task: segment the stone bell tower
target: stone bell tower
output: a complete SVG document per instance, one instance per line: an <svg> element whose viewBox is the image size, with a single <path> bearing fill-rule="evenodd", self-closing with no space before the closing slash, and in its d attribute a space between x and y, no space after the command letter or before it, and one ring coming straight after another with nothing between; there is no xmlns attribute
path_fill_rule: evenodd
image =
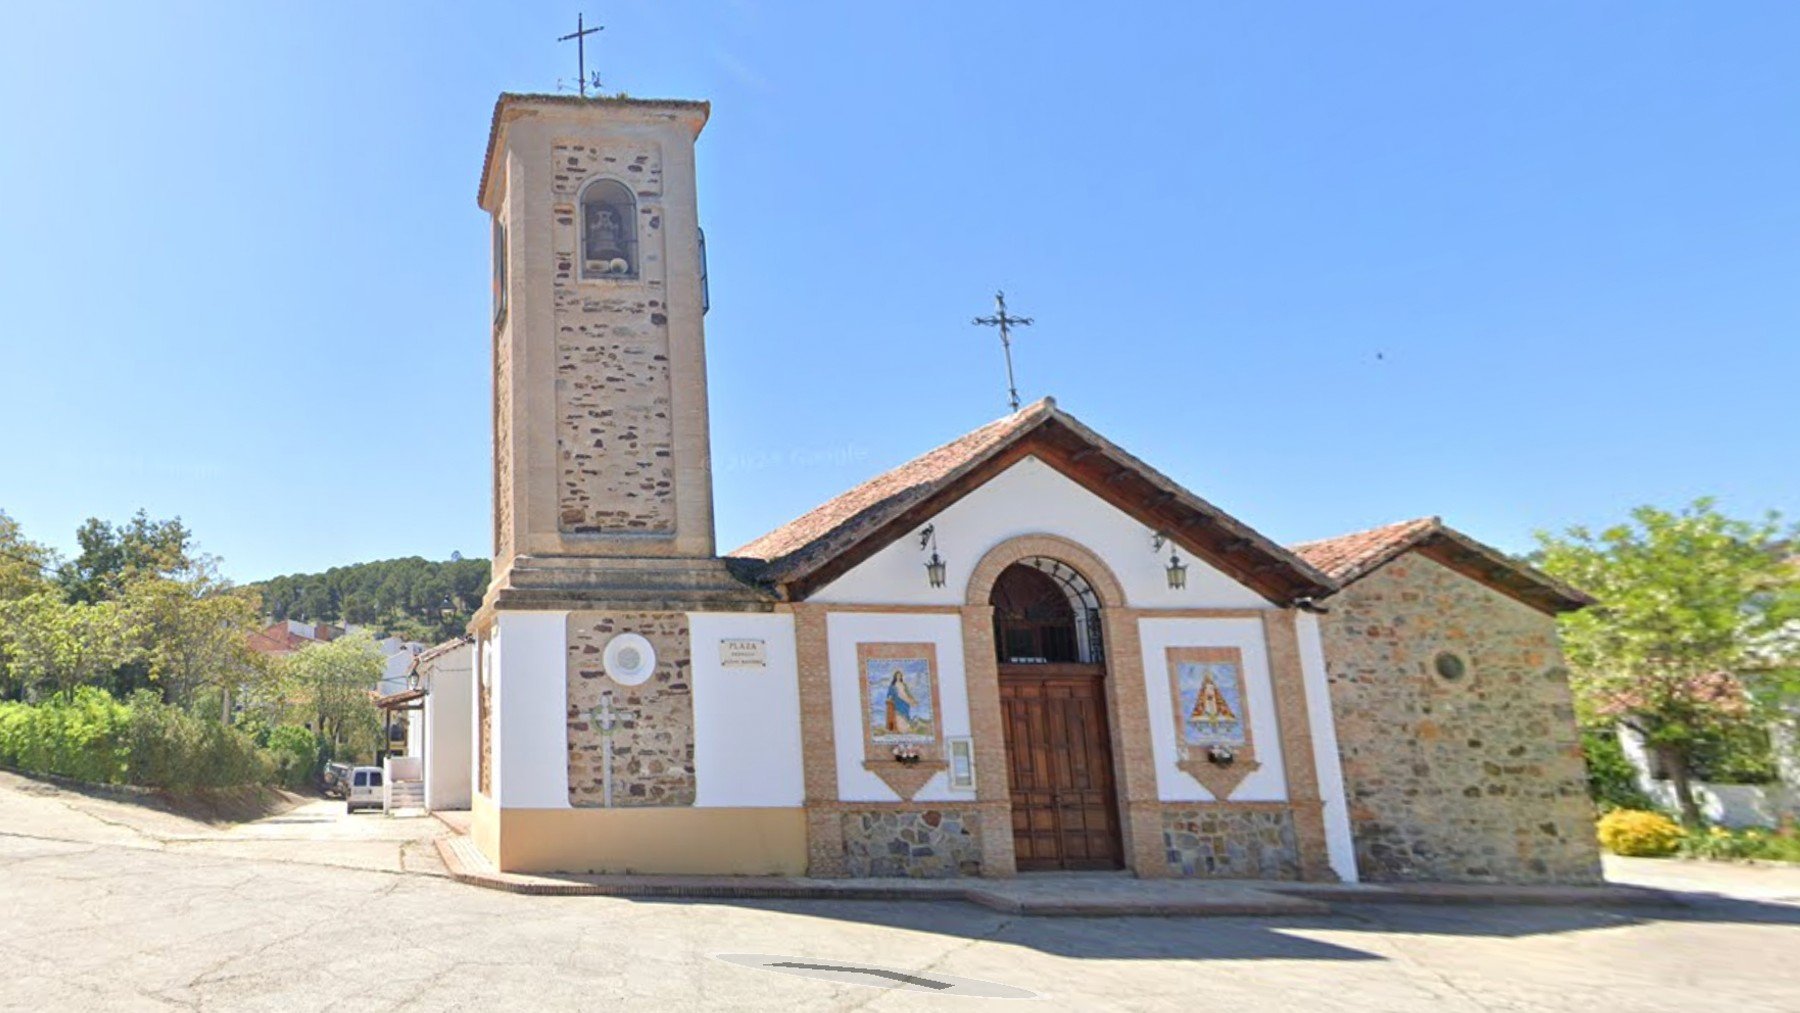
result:
<svg viewBox="0 0 1800 1013"><path fill-rule="evenodd" d="M493 221L494 281L494 559L487 608L685 607L725 603L744 594L715 556L703 322L707 306L703 244L697 214L693 147L711 109L705 102L505 94L496 105L478 199Z"/></svg>
<svg viewBox="0 0 1800 1013"><path fill-rule="evenodd" d="M703 326L707 303L703 247L697 214L694 145L710 111L706 102L506 94L496 104L478 198L493 220L493 580L471 626L476 636L476 737L471 840L499 869L680 871L667 842L754 838L771 819L792 838L803 825L791 811L729 810L703 805L697 754L694 627L718 622L718 614L772 610L771 596L735 579L715 550Z"/></svg>

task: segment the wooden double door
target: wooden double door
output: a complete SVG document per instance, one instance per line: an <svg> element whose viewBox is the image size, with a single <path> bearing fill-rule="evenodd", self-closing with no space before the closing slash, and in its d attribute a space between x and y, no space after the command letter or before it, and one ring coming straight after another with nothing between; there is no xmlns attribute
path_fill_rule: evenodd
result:
<svg viewBox="0 0 1800 1013"><path fill-rule="evenodd" d="M999 685L1010 780L1011 809L1017 867L1021 871L1122 869L1123 857L1102 666L1083 664L1002 664L999 668Z"/></svg>

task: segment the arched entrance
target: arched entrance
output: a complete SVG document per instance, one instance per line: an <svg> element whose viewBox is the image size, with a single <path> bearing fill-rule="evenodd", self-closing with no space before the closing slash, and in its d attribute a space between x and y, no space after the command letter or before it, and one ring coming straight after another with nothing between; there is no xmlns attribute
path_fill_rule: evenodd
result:
<svg viewBox="0 0 1800 1013"><path fill-rule="evenodd" d="M1035 556L1015 561L1000 572L991 590L1000 707L1007 764L1015 861L1019 871L1119 869L1125 866L1108 713L1100 602L1092 585L1074 568L1049 557Z"/></svg>

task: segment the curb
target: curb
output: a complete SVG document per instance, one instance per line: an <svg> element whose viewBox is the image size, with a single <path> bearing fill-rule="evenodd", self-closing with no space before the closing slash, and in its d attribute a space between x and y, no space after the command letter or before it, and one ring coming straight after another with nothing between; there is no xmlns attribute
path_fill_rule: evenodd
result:
<svg viewBox="0 0 1800 1013"><path fill-rule="evenodd" d="M1678 893L1654 888L1622 885L1588 886L1509 886L1446 884L1364 884L1340 886L1281 883L1264 887L1271 892L1332 903L1494 906L1602 906L1607 907L1662 906L1687 907L1690 901Z"/></svg>
<svg viewBox="0 0 1800 1013"><path fill-rule="evenodd" d="M495 872L465 835L438 836L434 843L452 879L471 886L526 895L585 896L654 899L746 899L897 901L961 901L1011 915L1055 917L1192 917L1318 915L1334 913L1336 904L1413 904L1474 906L1687 907L1692 901L1678 892L1638 886L1501 886L1481 884L1309 884L1230 881L1231 894L1183 899L1166 896L1147 902L1123 902L1095 899L1020 896L979 881L964 885L952 881L886 886L866 881L849 882L772 877L622 876L563 879Z"/></svg>
<svg viewBox="0 0 1800 1013"><path fill-rule="evenodd" d="M1330 905L1320 900L1245 888L1230 898L1164 901L1147 904L1019 898L979 885L925 885L887 886L819 880L767 879L688 876L634 876L562 882L488 871L485 860L463 836L441 836L434 843L452 879L468 885L518 894L552 896L598 896L653 899L683 898L890 901L963 901L1006 914L1054 917L1176 917L1309 915L1330 913Z"/></svg>

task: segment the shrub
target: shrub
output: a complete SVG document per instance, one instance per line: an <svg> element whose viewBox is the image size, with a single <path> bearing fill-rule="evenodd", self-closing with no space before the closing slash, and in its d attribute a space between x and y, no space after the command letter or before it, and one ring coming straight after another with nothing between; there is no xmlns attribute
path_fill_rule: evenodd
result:
<svg viewBox="0 0 1800 1013"><path fill-rule="evenodd" d="M292 789L303 788L317 771L321 760L320 744L312 732L303 727L292 725L280 725L267 733L267 747L275 766L275 777L282 786Z"/></svg>
<svg viewBox="0 0 1800 1013"><path fill-rule="evenodd" d="M1758 860L1800 862L1800 837L1790 828L1773 831L1759 829L1733 830L1721 827L1714 827L1706 830L1690 832L1682 840L1681 851L1685 857L1721 860Z"/></svg>
<svg viewBox="0 0 1800 1013"><path fill-rule="evenodd" d="M120 783L125 772L126 750L129 733L129 711L101 689L80 686L70 698L58 697L45 705L7 704L0 711L0 763L32 771L103 783Z"/></svg>
<svg viewBox="0 0 1800 1013"><path fill-rule="evenodd" d="M1649 809L1654 804L1638 787L1636 770L1626 755L1613 726L1581 729L1581 743L1586 765L1590 798L1602 809Z"/></svg>
<svg viewBox="0 0 1800 1013"><path fill-rule="evenodd" d="M70 698L58 697L36 704L0 703L0 764L30 773L58 775L91 782L175 789L228 787L271 782L278 764L246 735L236 729L188 713L164 703L153 691L141 690L124 703L95 687L80 687Z"/></svg>
<svg viewBox="0 0 1800 1013"><path fill-rule="evenodd" d="M1598 834L1601 844L1616 855L1637 857L1663 857L1676 853L1683 839L1683 832L1680 826L1667 817L1654 812L1620 809L1607 813L1598 822Z"/></svg>

